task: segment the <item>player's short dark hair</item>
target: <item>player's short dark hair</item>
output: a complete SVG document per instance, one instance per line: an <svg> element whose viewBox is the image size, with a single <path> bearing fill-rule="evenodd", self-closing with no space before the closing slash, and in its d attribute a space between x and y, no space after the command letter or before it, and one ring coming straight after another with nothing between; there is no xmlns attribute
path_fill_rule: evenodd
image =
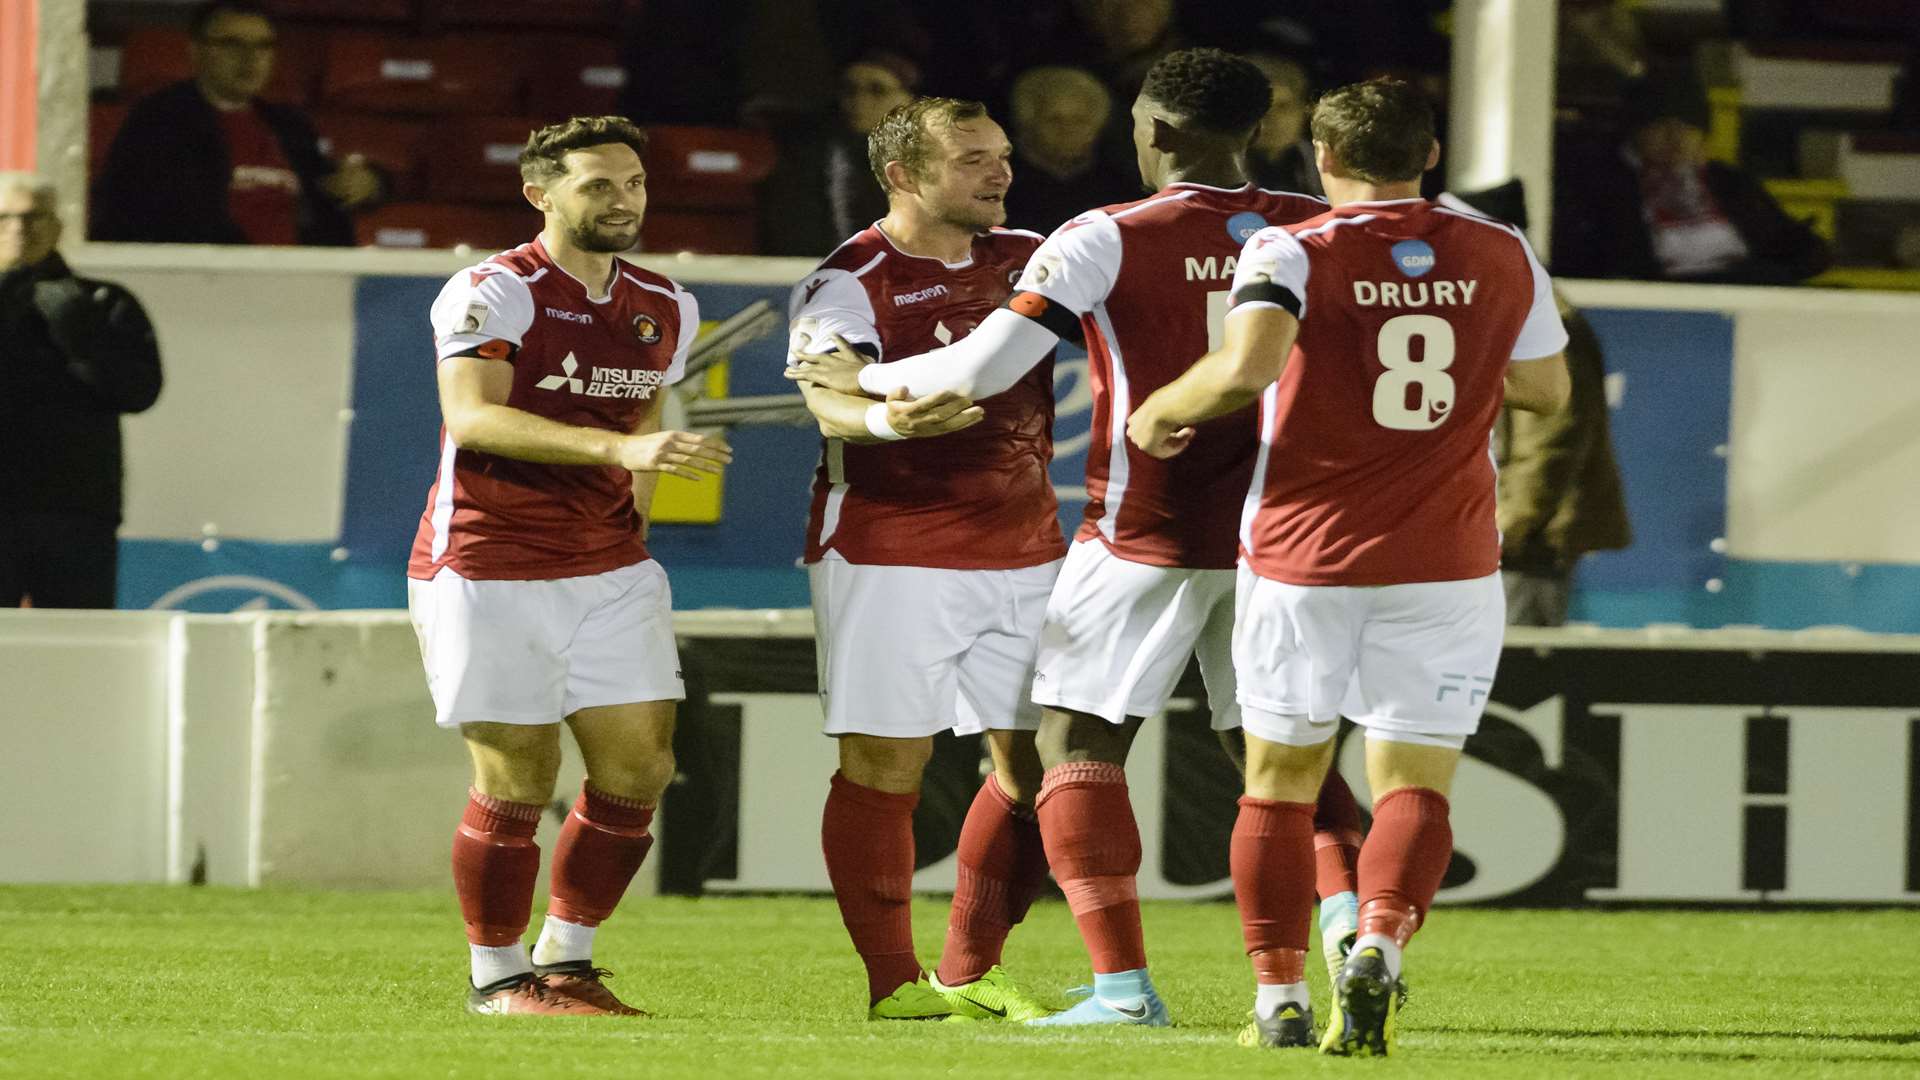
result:
<svg viewBox="0 0 1920 1080"><path fill-rule="evenodd" d="M204 0L191 9L188 20L189 36L196 40L203 38L209 25L221 14L236 14L257 17L271 21L272 16L263 4L254 0Z"/></svg>
<svg viewBox="0 0 1920 1080"><path fill-rule="evenodd" d="M533 131L517 160L523 181L530 184L545 185L566 173L565 156L569 152L597 146L616 144L628 146L643 158L647 145L647 135L629 119L619 116L577 117Z"/></svg>
<svg viewBox="0 0 1920 1080"><path fill-rule="evenodd" d="M986 118L989 112L983 102L946 97L918 97L889 111L868 136L869 165L882 190L890 193L892 189L885 172L887 163L898 161L911 176L924 176L938 146L937 134L958 124Z"/></svg>
<svg viewBox="0 0 1920 1080"><path fill-rule="evenodd" d="M1422 92L1407 82L1385 76L1337 88L1321 97L1314 107L1310 123L1313 141L1326 144L1347 175L1374 184L1418 179L1424 172L1434 138L1435 121L1431 103Z"/></svg>
<svg viewBox="0 0 1920 1080"><path fill-rule="evenodd" d="M1209 132L1237 136L1251 131L1269 109L1272 96L1271 84L1263 72L1249 60L1216 48L1194 48L1174 51L1161 58L1147 73L1139 95L1175 113L1179 118Z"/></svg>

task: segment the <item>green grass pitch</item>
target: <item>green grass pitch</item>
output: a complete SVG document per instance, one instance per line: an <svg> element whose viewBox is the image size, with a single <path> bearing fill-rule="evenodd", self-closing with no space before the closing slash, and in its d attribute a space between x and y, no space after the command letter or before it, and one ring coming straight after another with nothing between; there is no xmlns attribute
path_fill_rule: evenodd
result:
<svg viewBox="0 0 1920 1080"><path fill-rule="evenodd" d="M1414 998L1402 1016L1399 1058L1384 1061L1324 1059L1309 1051L1249 1051L1233 1044L1252 994L1231 905L1148 904L1145 917L1153 971L1178 1025L1170 1030L1037 1031L996 1024L871 1024L864 1020L864 978L828 898L632 898L602 931L599 961L617 972L613 988L659 1015L654 1020L477 1018L462 1012L466 952L449 894L257 891L147 887L0 887L0 1077L618 1077L835 1077L1108 1078L1330 1075L1449 1077L1920 1076L1920 910L1756 913L1440 910L1408 954ZM1058 1004L1061 989L1084 981L1085 962L1063 903L1040 903L1007 950L1012 971ZM945 914L942 897L915 903L922 959L936 957ZM1325 975L1309 964L1318 1008L1326 1008Z"/></svg>

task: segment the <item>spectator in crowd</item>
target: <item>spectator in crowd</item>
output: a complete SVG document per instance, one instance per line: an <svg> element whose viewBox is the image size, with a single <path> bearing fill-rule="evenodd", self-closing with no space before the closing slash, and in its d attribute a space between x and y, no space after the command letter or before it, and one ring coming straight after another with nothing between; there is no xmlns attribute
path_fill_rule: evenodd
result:
<svg viewBox="0 0 1920 1080"><path fill-rule="evenodd" d="M1297 62L1267 53L1248 57L1266 75L1272 90L1272 101L1249 150L1248 163L1254 183L1260 188L1324 196L1308 129L1309 81L1305 69Z"/></svg>
<svg viewBox="0 0 1920 1080"><path fill-rule="evenodd" d="M1106 87L1090 73L1077 68L1053 66L1029 69L1016 79L1011 92L1014 183L1007 195L1007 225L1046 234L1090 207L1132 200L1144 194L1138 175L1106 165L1098 154L1099 137L1113 109Z"/></svg>
<svg viewBox="0 0 1920 1080"><path fill-rule="evenodd" d="M1509 625L1559 626L1567 620L1574 569L1586 552L1625 548L1632 540L1620 474L1612 450L1603 352L1592 326L1556 291L1557 304L1570 339L1565 351L1572 392L1566 407L1551 415L1505 409L1495 426L1495 442L1498 464L1497 519L1502 536L1502 569ZM1516 179L1486 191L1441 196L1442 203L1527 227L1527 215L1521 182Z"/></svg>
<svg viewBox="0 0 1920 1080"><path fill-rule="evenodd" d="M1190 43L1176 16L1174 0L1071 0L1072 21L1059 39L1030 42L1021 68L1051 64L1066 64L1088 70L1104 82L1113 102L1120 103L1101 133L1098 152L1103 162L1113 169L1136 169L1130 110L1148 70L1162 56ZM1082 210L1093 204L1083 202Z"/></svg>
<svg viewBox="0 0 1920 1080"><path fill-rule="evenodd" d="M783 141L779 166L763 187L761 253L772 255L825 255L847 236L859 232L886 215L888 206L868 162L867 135L890 110L913 99L919 84L919 68L901 54L874 50L846 65L840 73L837 122L825 133Z"/></svg>
<svg viewBox="0 0 1920 1080"><path fill-rule="evenodd" d="M1560 160L1553 252L1555 273L1559 276L1754 284L1792 284L1818 274L1831 263L1828 247L1807 225L1788 216L1758 180L1732 165L1708 160L1704 151L1710 111L1704 91L1691 77L1655 76L1627 89L1628 140L1612 151Z"/></svg>
<svg viewBox="0 0 1920 1080"><path fill-rule="evenodd" d="M210 0L196 7L190 21L194 77L155 92L134 105L114 139L95 190L91 237L97 240L200 243L349 245L354 242L351 213L378 200L383 186L380 174L355 156L337 165L321 152L312 123L298 110L258 98L271 75L276 43L274 28L263 8L252 0Z"/></svg>
<svg viewBox="0 0 1920 1080"><path fill-rule="evenodd" d="M17 607L27 597L35 607L104 608L114 607L122 481L120 414L144 411L156 401L162 380L153 329L139 303L122 287L75 276L55 250L62 230L51 184L23 173L0 173L0 461L0 484L0 607Z"/></svg>

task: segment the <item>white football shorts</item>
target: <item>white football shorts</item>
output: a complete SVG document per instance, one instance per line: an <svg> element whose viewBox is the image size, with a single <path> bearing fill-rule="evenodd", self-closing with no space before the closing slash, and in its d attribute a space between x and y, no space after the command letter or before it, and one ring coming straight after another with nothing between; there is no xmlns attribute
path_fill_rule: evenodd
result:
<svg viewBox="0 0 1920 1080"><path fill-rule="evenodd" d="M1298 746L1316 745L1335 734L1342 714L1367 729L1367 737L1459 748L1477 729L1491 690L1504 638L1504 594L1498 573L1477 579L1365 587L1292 585L1261 577L1243 565L1239 568L1233 653L1245 730L1265 740Z"/></svg>
<svg viewBox="0 0 1920 1080"><path fill-rule="evenodd" d="M831 555L808 567L816 626L816 664L827 733L914 739L949 729L965 734L991 729L1035 730L1040 712L1028 699L1039 629L1061 560L1013 570L965 570L849 563Z"/></svg>
<svg viewBox="0 0 1920 1080"><path fill-rule="evenodd" d="M1232 645L1236 578L1234 570L1163 567L1130 561L1114 555L1102 541L1094 540L1073 543L1047 606L1032 694L1036 704L1094 715L1117 724L1129 716L1148 717L1163 711L1191 657L1198 655L1215 730L1240 726L1232 659Z"/></svg>
<svg viewBox="0 0 1920 1080"><path fill-rule="evenodd" d="M582 708L684 698L667 576L658 562L651 559L600 574L553 580L469 580L443 567L431 581L408 580L409 611L419 639L438 726L453 728L465 723L554 724Z"/></svg>

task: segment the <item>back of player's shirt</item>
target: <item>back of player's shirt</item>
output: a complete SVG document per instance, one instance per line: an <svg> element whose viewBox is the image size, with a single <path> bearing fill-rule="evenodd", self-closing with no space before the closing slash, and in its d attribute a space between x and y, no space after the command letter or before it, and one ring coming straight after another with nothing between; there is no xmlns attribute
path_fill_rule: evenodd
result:
<svg viewBox="0 0 1920 1080"><path fill-rule="evenodd" d="M1503 400L1507 363L1556 355L1567 342L1547 276L1516 229L1414 199L1346 205L1300 225L1262 231L1246 246L1233 286L1233 305L1278 304L1300 317L1300 334L1281 378L1263 393L1261 460L1247 502L1240 542L1250 566L1263 576L1298 585L1371 585L1471 579L1494 573L1499 563L1490 434Z"/></svg>
<svg viewBox="0 0 1920 1080"><path fill-rule="evenodd" d="M1119 557L1145 564L1223 570L1235 564L1237 523L1257 451L1256 410L1249 409L1202 424L1188 450L1170 460L1155 459L1139 451L1126 439L1126 421L1134 406L1219 344L1237 259L1248 238L1261 228L1294 223L1326 212L1327 204L1311 196L1265 191L1249 185L1235 190L1180 182L1145 200L1089 212L1065 224L1039 248L1017 286L1081 317L1094 399L1087 465L1088 501L1078 540L1101 540Z"/></svg>
<svg viewBox="0 0 1920 1080"><path fill-rule="evenodd" d="M986 418L972 427L944 436L871 445L825 439L814 485L805 558L808 563L834 556L856 564L904 565L954 569L1015 569L1053 561L1064 552L1049 472L1054 405L1051 356L1008 390L980 401ZM1004 302L1040 238L1032 233L996 229L975 238L969 260L953 265L899 251L877 225L848 240L794 289L790 308L795 337L807 336L815 350L826 346L831 333L871 350L882 363L927 352L962 338Z"/></svg>

